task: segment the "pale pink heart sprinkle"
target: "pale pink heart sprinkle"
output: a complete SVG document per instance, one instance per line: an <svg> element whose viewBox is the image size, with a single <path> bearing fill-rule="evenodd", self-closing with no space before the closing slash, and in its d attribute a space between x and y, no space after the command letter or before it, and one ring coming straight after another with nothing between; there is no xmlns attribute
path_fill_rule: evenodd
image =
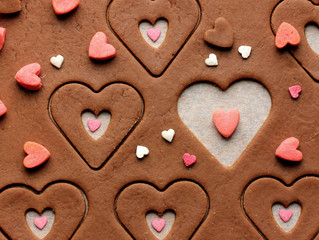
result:
<svg viewBox="0 0 319 240"><path fill-rule="evenodd" d="M290 210L282 209L279 211L279 215L281 219L285 222L288 222L291 218L293 214L294 213Z"/></svg>
<svg viewBox="0 0 319 240"><path fill-rule="evenodd" d="M298 98L299 96L299 94L302 90L301 86L297 85L295 86L293 86L289 87L289 91L291 95L292 98Z"/></svg>
<svg viewBox="0 0 319 240"><path fill-rule="evenodd" d="M41 230L46 226L48 220L47 217L43 216L41 217L36 217L34 218L34 222L35 226Z"/></svg>
<svg viewBox="0 0 319 240"><path fill-rule="evenodd" d="M92 133L99 129L101 125L101 121L99 120L92 119L88 119L87 124L89 128Z"/></svg>
<svg viewBox="0 0 319 240"><path fill-rule="evenodd" d="M152 41L155 42L157 41L161 34L161 29L157 28L155 29L148 29L147 34Z"/></svg>
<svg viewBox="0 0 319 240"><path fill-rule="evenodd" d="M157 232L161 232L165 226L166 222L166 220L164 219L156 220L155 218L151 223L153 227Z"/></svg>

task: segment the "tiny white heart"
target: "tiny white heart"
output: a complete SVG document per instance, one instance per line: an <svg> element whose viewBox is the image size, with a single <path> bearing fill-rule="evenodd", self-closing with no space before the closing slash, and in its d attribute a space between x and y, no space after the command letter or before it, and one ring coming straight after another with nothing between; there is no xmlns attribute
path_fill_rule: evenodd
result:
<svg viewBox="0 0 319 240"><path fill-rule="evenodd" d="M172 142L173 138L174 138L175 132L173 129L169 129L168 131L162 131L162 132L161 134L163 138L169 142Z"/></svg>
<svg viewBox="0 0 319 240"><path fill-rule="evenodd" d="M205 60L205 64L208 66L218 66L218 62L217 57L215 54L211 54L208 56L210 57Z"/></svg>
<svg viewBox="0 0 319 240"><path fill-rule="evenodd" d="M136 150L136 154L137 158L142 159L144 156L149 154L149 149L147 147L138 145Z"/></svg>
<svg viewBox="0 0 319 240"><path fill-rule="evenodd" d="M238 49L238 51L242 56L243 59L246 59L250 56L252 48L251 46L240 46Z"/></svg>
<svg viewBox="0 0 319 240"><path fill-rule="evenodd" d="M62 65L64 61L64 57L61 55L57 55L56 57L52 57L50 60L51 64L57 68L61 68Z"/></svg>

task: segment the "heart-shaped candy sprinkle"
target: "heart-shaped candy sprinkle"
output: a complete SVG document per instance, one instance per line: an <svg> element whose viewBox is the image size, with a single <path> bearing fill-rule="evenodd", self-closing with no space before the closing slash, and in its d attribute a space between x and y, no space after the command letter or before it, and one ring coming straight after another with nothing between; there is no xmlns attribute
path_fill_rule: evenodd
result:
<svg viewBox="0 0 319 240"><path fill-rule="evenodd" d="M175 135L175 131L172 129L168 129L170 130L164 131L163 130L161 134L164 139L169 142L173 142L172 141Z"/></svg>
<svg viewBox="0 0 319 240"><path fill-rule="evenodd" d="M79 6L80 0L52 0L52 5L54 10L57 15L62 15L68 13L72 11Z"/></svg>
<svg viewBox="0 0 319 240"><path fill-rule="evenodd" d="M4 103L0 100L0 117L4 115L7 111L7 109Z"/></svg>
<svg viewBox="0 0 319 240"><path fill-rule="evenodd" d="M64 57L61 55L57 55L56 57L52 57L50 60L50 61L52 65L59 69L59 67L60 69L64 61Z"/></svg>
<svg viewBox="0 0 319 240"><path fill-rule="evenodd" d="M285 139L278 147L276 150L275 155L280 158L284 160L291 161L301 161L303 157L303 155L301 151L297 150L297 149L299 146L299 141L298 139L294 137L290 137L290 138Z"/></svg>
<svg viewBox="0 0 319 240"><path fill-rule="evenodd" d="M196 163L197 159L195 155L191 155L187 153L186 152L183 156L183 160L185 165L188 167Z"/></svg>
<svg viewBox="0 0 319 240"><path fill-rule="evenodd" d="M238 110L234 109L228 112L225 112L221 110L218 110L213 113L213 120L216 127L220 134L226 138L230 137L233 134L237 127L239 122L240 116L240 114Z"/></svg>
<svg viewBox="0 0 319 240"><path fill-rule="evenodd" d="M211 54L208 56L210 57L205 60L205 64L208 66L218 66L218 62L217 57L215 54Z"/></svg>
<svg viewBox="0 0 319 240"><path fill-rule="evenodd" d="M252 47L250 46L240 46L238 49L238 51L241 55L243 59L245 59L249 58L249 57L251 53Z"/></svg>
<svg viewBox="0 0 319 240"><path fill-rule="evenodd" d="M17 73L15 77L15 78L20 85L25 88L29 90L38 90L40 89L42 84L41 82L41 78L38 77L38 76L40 72L41 68L40 64L36 63L32 63L21 68Z"/></svg>
<svg viewBox="0 0 319 240"><path fill-rule="evenodd" d="M35 226L41 230L45 227L48 221L48 220L46 216L41 216L43 217L36 217L34 218L34 222Z"/></svg>
<svg viewBox="0 0 319 240"><path fill-rule="evenodd" d="M297 85L289 87L289 90L291 97L295 99L299 97L299 94L302 90L301 86Z"/></svg>
<svg viewBox="0 0 319 240"><path fill-rule="evenodd" d="M5 40L6 33L6 29L1 27L0 28L0 52L2 50Z"/></svg>
<svg viewBox="0 0 319 240"><path fill-rule="evenodd" d="M153 29L148 29L147 32L148 37L154 42L156 42L160 36L161 34L161 29L157 28Z"/></svg>
<svg viewBox="0 0 319 240"><path fill-rule="evenodd" d="M158 219L160 220L153 219L151 223L153 228L158 232L161 232L165 226L166 222L166 220L164 219Z"/></svg>
<svg viewBox="0 0 319 240"><path fill-rule="evenodd" d="M283 48L288 44L292 45L293 46L297 46L300 42L301 39L299 34L297 30L290 24L285 22L283 22L279 27L277 31L275 40L275 44L278 49L282 49Z"/></svg>
<svg viewBox="0 0 319 240"><path fill-rule="evenodd" d="M88 127L92 133L99 129L101 125L101 121L97 119L93 119L92 118L88 119L87 123Z"/></svg>
<svg viewBox="0 0 319 240"><path fill-rule="evenodd" d="M148 155L149 153L149 149L147 147L138 145L136 150L136 154L137 158L141 159L145 157L144 156Z"/></svg>
<svg viewBox="0 0 319 240"><path fill-rule="evenodd" d="M50 152L43 146L37 143L28 141L24 145L24 150L26 154L28 154L29 155L25 157L23 163L26 168L34 168L39 166L44 163L48 160L50 156Z"/></svg>
<svg viewBox="0 0 319 240"><path fill-rule="evenodd" d="M116 50L112 45L107 43L107 36L102 32L97 32L93 37L90 43L89 50L89 57L96 60L106 60L112 58L116 55Z"/></svg>
<svg viewBox="0 0 319 240"><path fill-rule="evenodd" d="M279 210L279 215L281 219L285 222L288 222L291 218L293 214L292 210L286 209L283 209Z"/></svg>

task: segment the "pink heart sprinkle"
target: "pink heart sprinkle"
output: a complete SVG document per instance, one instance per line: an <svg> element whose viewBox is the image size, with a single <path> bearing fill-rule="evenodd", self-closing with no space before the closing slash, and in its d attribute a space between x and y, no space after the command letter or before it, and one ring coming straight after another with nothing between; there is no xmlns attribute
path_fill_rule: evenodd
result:
<svg viewBox="0 0 319 240"><path fill-rule="evenodd" d="M92 133L99 129L101 125L101 121L100 120L90 119L92 118L88 119L87 124L89 128Z"/></svg>
<svg viewBox="0 0 319 240"><path fill-rule="evenodd" d="M294 213L290 210L282 209L279 211L279 215L281 219L285 222L288 222L291 218L293 214Z"/></svg>
<svg viewBox="0 0 319 240"><path fill-rule="evenodd" d="M302 90L301 86L297 85L295 86L293 86L289 87L289 91L292 98L296 98L295 99L299 97L299 94Z"/></svg>
<svg viewBox="0 0 319 240"><path fill-rule="evenodd" d="M151 223L153 227L157 232L161 232L165 226L166 222L166 220L164 219L156 220L155 218Z"/></svg>
<svg viewBox="0 0 319 240"><path fill-rule="evenodd" d="M41 230L46 226L48 220L47 217L43 216L41 217L36 217L34 218L34 222L35 226Z"/></svg>
<svg viewBox="0 0 319 240"><path fill-rule="evenodd" d="M194 164L196 161L197 160L195 155L191 155L187 153L186 152L183 156L183 159L186 166L188 167Z"/></svg>
<svg viewBox="0 0 319 240"><path fill-rule="evenodd" d="M147 34L152 41L155 42L157 41L161 34L161 29L157 28L153 29L148 29Z"/></svg>

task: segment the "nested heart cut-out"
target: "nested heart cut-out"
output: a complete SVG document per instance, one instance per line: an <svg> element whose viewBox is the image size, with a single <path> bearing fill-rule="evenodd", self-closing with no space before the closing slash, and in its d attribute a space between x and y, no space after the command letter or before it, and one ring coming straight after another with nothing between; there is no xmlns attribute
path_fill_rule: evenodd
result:
<svg viewBox="0 0 319 240"><path fill-rule="evenodd" d="M39 193L31 188L23 186L15 187L11 187L0 193L0 206L8 206L0 208L0 215L1 213L0 223L2 230L12 239L20 239L37 240L39 239L30 229L26 219L26 214L31 210L41 214L46 209L52 209L55 213L55 218L52 228L43 239L45 240L70 239L80 225L85 216L86 209L85 204L85 200L80 190L71 184L63 183L57 183L48 187Z"/></svg>
<svg viewBox="0 0 319 240"><path fill-rule="evenodd" d="M142 64L146 69L154 75L159 75L163 73L166 68L176 56L196 27L199 20L199 3L195 0L169 0L158 0L154 1L150 0L140 0L130 1L130 4L127 4L127 0L114 0L109 4L108 11L108 20L111 27L118 37ZM167 34L164 41L159 48L154 48L145 41L140 33L139 24L143 21L148 21L154 26L156 21L160 19L166 19L168 23L168 27Z"/></svg>
<svg viewBox="0 0 319 240"><path fill-rule="evenodd" d="M145 218L146 214L152 211L157 213L161 216L168 210L172 211L176 214L174 224L164 240L189 239L194 233L204 219L208 210L209 205L207 196L203 189L198 185L192 182L186 181L180 181L173 184L163 190L158 190L149 184L141 183L135 183L125 188L119 195L117 199L115 208L119 219L125 227L132 235L135 239L146 240L157 240L158 238L150 231L149 226Z"/></svg>
<svg viewBox="0 0 319 240"><path fill-rule="evenodd" d="M131 87L125 84L116 83L105 87L97 93L87 87L81 84L72 83L63 86L53 95L50 108L53 119L78 152L89 165L92 169L98 169L119 146L124 139L130 132L134 126L138 123L143 111L143 103L139 94ZM81 114L88 109L97 116L104 111L109 112L112 116L109 124L105 133L96 140L89 135L82 122Z"/></svg>
<svg viewBox="0 0 319 240"><path fill-rule="evenodd" d="M243 195L243 202L244 210L246 214L254 224L264 235L267 239L278 240L289 240L293 239L304 240L314 239L317 235L319 223L318 214L319 216L319 210L318 206L319 202L319 194L318 190L319 186L319 178L315 177L305 177L288 186L275 179L266 177L256 180L249 185ZM291 230L287 232L278 225L273 215L272 206L276 203L281 203L286 210L292 203L297 203L301 205L301 211L299 219L296 224Z"/></svg>

